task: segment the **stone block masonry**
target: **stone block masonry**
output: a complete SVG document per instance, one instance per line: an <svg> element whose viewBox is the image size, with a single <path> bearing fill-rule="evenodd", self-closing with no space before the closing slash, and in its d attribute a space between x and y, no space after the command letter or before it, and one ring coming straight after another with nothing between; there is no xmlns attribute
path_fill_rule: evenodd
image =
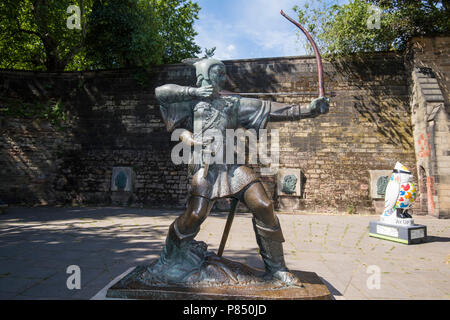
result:
<svg viewBox="0 0 450 320"><path fill-rule="evenodd" d="M412 120L416 153L420 196L420 209L435 217L444 218L450 218L450 159L450 113L450 37L440 37L438 38L416 38L411 46L412 58L409 67L412 76L411 97Z"/></svg>
<svg viewBox="0 0 450 320"><path fill-rule="evenodd" d="M3 110L13 101L33 103L50 99L60 100L67 113L67 119L60 125L52 125L48 121L1 114L0 129L0 198L14 205L111 205L111 169L117 166L132 167L135 174L135 184L128 205L152 207L183 207L187 196L188 184L186 165L174 165L169 156L173 145L160 117L158 104L154 96L154 88L165 83L173 83L194 86L196 73L188 66L177 64L145 70L135 69L53 73L0 70L0 103ZM375 213L369 193L370 170L390 170L398 160L411 169L416 177L416 160L409 102L409 82L412 74L406 70L403 54L389 53L377 53L324 64L326 92L336 92L328 114L315 118L292 122L269 123L269 129L278 129L280 140L280 167L301 169L303 175L300 211L315 212L344 212ZM228 73L227 90L239 92L317 92L316 64L314 57L286 57L225 61ZM313 96L294 96L265 96L261 98L296 104L309 103ZM275 176L265 176L263 180L271 196L276 200Z"/></svg>

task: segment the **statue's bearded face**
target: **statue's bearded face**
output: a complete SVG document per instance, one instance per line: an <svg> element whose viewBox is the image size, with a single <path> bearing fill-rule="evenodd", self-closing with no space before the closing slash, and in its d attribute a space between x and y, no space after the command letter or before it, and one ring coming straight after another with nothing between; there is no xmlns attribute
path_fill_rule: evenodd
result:
<svg viewBox="0 0 450 320"><path fill-rule="evenodd" d="M209 72L209 76L211 83L212 86L219 90L223 88L225 84L226 78L226 73L225 66L221 65L215 65L210 68Z"/></svg>

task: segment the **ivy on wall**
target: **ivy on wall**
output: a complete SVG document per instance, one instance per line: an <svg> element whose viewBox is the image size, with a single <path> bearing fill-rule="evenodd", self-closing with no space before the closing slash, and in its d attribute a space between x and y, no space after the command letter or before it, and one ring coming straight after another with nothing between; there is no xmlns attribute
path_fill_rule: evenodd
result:
<svg viewBox="0 0 450 320"><path fill-rule="evenodd" d="M67 114L61 99L57 99L51 98L43 102L40 101L32 103L7 98L4 101L0 102L0 116L5 116L32 119L43 119L48 121L59 128L61 124L67 120Z"/></svg>

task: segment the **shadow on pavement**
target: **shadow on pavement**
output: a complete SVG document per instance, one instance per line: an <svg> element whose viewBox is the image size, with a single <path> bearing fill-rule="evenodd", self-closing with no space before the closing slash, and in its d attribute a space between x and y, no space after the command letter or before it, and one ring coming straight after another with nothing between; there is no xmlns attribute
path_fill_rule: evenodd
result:
<svg viewBox="0 0 450 320"><path fill-rule="evenodd" d="M0 299L89 299L116 277L131 267L148 264L154 259L159 258L169 226L182 210L166 210L119 208L11 208L8 214L0 216ZM244 250L225 250L224 257L244 263L256 268L265 268L255 248ZM81 271L81 290L71 290L67 289L67 279L71 276L67 272L67 267L72 265L79 266ZM154 217L158 219L137 220L144 217ZM212 214L217 217L222 214Z"/></svg>
<svg viewBox="0 0 450 320"><path fill-rule="evenodd" d="M434 242L450 242L450 238L446 237L431 236L427 236L427 237L425 242L429 243Z"/></svg>

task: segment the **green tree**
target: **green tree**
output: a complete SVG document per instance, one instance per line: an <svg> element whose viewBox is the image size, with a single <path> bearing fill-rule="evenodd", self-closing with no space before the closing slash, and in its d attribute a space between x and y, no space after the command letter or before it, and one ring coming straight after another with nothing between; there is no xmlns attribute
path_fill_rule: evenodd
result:
<svg viewBox="0 0 450 320"><path fill-rule="evenodd" d="M307 3L301 8L297 6L293 8L298 15L299 22L307 27L312 34L322 52L330 56L337 56L360 52L389 51L405 49L409 40L414 36L425 35L446 34L450 32L449 6L447 1L437 0L420 1L414 0L396 0L392 1L380 0L351 0L344 5L337 1L324 1L320 0L313 3ZM380 14L379 25L376 24L375 17L378 10Z"/></svg>
<svg viewBox="0 0 450 320"><path fill-rule="evenodd" d="M162 63L178 63L183 59L195 56L201 52L201 48L194 43L194 38L197 34L194 29L194 21L198 19L198 15L200 8L198 4L187 0L153 0L159 22L160 37L165 40L163 44L163 52Z"/></svg>
<svg viewBox="0 0 450 320"><path fill-rule="evenodd" d="M109 68L126 67L151 63L161 63L161 48L157 21L155 17L156 14L153 7L142 1L136 0L95 0L89 18L86 42L86 59L91 67L96 68Z"/></svg>
<svg viewBox="0 0 450 320"><path fill-rule="evenodd" d="M181 0L95 0L87 27L87 58L94 67L107 68L137 66L145 66L153 64L170 63L178 62L185 58L194 56L201 51L194 41L195 32L193 28L194 21L198 18L199 6L191 1Z"/></svg>
<svg viewBox="0 0 450 320"><path fill-rule="evenodd" d="M83 13L88 14L92 0L86 0L2 0L0 4L0 67L5 68L57 71L63 70L70 61L83 50L84 34L82 29L67 29L67 8L74 4L78 5ZM81 14L81 25L85 25L85 18Z"/></svg>
<svg viewBox="0 0 450 320"><path fill-rule="evenodd" d="M198 19L199 5L189 0L22 0L3 0L0 4L0 68L57 71L125 67L178 62L185 58L194 56L200 52L200 48L194 43L195 32L192 24ZM78 5L81 9L81 29L68 29L67 24L68 15L67 8L71 5Z"/></svg>

